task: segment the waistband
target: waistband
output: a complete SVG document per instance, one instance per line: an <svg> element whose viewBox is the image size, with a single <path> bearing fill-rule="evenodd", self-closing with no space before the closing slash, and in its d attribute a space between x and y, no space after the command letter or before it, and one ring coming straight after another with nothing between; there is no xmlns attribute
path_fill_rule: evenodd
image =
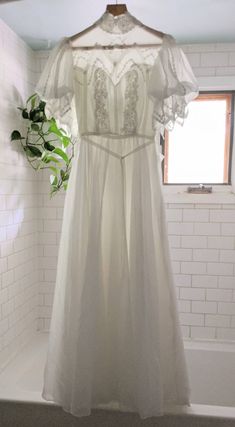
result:
<svg viewBox="0 0 235 427"><path fill-rule="evenodd" d="M143 149L151 144L154 144L155 142L155 141L152 137L149 141L138 146L134 149L130 151L124 155L120 155L112 150L111 150L108 148L103 146L87 137L88 136L83 136L82 141L86 142L91 145L92 145L101 150L102 150L116 158L122 161L123 160L127 157Z"/></svg>
<svg viewBox="0 0 235 427"><path fill-rule="evenodd" d="M135 133L136 134L121 134L109 133L101 134L93 132L87 132L82 134L81 133L81 137L87 137L92 136L104 138L117 139L124 139L137 138L141 138L151 140L152 140L156 137L153 135L147 135Z"/></svg>

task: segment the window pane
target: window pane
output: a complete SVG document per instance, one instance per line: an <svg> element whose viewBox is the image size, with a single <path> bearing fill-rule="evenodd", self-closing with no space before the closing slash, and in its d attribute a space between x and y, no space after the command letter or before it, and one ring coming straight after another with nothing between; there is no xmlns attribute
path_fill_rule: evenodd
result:
<svg viewBox="0 0 235 427"><path fill-rule="evenodd" d="M168 133L167 154L166 158L168 177L164 182L173 183L224 183L224 168L228 127L227 115L228 111L228 97L216 99L210 96L202 98L190 103L188 107L189 114L183 126L176 124L174 130Z"/></svg>

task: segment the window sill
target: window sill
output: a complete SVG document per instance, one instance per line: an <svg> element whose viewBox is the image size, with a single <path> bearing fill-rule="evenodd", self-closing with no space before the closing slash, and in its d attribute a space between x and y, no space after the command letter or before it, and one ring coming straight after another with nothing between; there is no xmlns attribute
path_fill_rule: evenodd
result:
<svg viewBox="0 0 235 427"><path fill-rule="evenodd" d="M232 193L232 189L231 185L222 186L218 186L214 185L212 189L212 193L208 194L200 194L188 193L187 190L188 185L163 185L163 191L164 201L167 203L189 203L193 204L197 203L201 204L205 203L206 204L217 204L215 203L222 204L220 203L229 204L235 204L235 193Z"/></svg>

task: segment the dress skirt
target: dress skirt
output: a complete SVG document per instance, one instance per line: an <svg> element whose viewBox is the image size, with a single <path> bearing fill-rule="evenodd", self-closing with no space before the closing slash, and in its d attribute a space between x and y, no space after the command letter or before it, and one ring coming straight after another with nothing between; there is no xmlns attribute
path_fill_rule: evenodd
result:
<svg viewBox="0 0 235 427"><path fill-rule="evenodd" d="M47 360L44 375L43 397L58 404L75 416L85 416L90 414L92 408L104 408L139 413L141 418L162 415L174 407L189 405L189 385L177 308L177 304L171 265L165 215L160 176L160 160L154 139L137 136L120 138L88 135L82 138L75 156L66 194L58 260L56 281Z"/></svg>

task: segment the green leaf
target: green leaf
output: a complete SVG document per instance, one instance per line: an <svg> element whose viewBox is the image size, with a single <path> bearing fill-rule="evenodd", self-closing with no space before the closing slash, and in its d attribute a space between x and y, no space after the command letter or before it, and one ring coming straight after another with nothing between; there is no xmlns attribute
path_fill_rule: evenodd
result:
<svg viewBox="0 0 235 427"><path fill-rule="evenodd" d="M58 186L53 184L52 185L53 191L56 192L58 191Z"/></svg>
<svg viewBox="0 0 235 427"><path fill-rule="evenodd" d="M69 174L67 171L65 174L64 170L61 169L60 173L62 181L67 181L69 178Z"/></svg>
<svg viewBox="0 0 235 427"><path fill-rule="evenodd" d="M46 102L42 101L40 101L39 105L39 109L44 112L45 108Z"/></svg>
<svg viewBox="0 0 235 427"><path fill-rule="evenodd" d="M34 123L31 124L31 129L37 132L38 132L40 128L38 124Z"/></svg>
<svg viewBox="0 0 235 427"><path fill-rule="evenodd" d="M37 93L33 94L28 98L26 102L28 104L31 100L31 108L34 109L36 101L36 98L39 96L36 94Z"/></svg>
<svg viewBox="0 0 235 427"><path fill-rule="evenodd" d="M22 116L24 119L28 119L29 117L27 110L28 109L23 109L22 112Z"/></svg>
<svg viewBox="0 0 235 427"><path fill-rule="evenodd" d="M43 157L47 157L48 153L45 151L43 151L41 159L42 160L45 158Z"/></svg>
<svg viewBox="0 0 235 427"><path fill-rule="evenodd" d="M42 121L46 120L46 118L45 114L41 111L40 112L39 108L34 108L36 109L31 110L29 114L29 118L34 122L44 122Z"/></svg>
<svg viewBox="0 0 235 427"><path fill-rule="evenodd" d="M58 191L58 187L53 187L51 188L50 197L51 197L57 193Z"/></svg>
<svg viewBox="0 0 235 427"><path fill-rule="evenodd" d="M52 186L53 184L53 186L58 184L58 180L57 176L53 175L50 175L50 181Z"/></svg>
<svg viewBox="0 0 235 427"><path fill-rule="evenodd" d="M29 148L27 145L25 148L24 146L24 151L25 151L28 157L32 157L35 158L35 156Z"/></svg>
<svg viewBox="0 0 235 427"><path fill-rule="evenodd" d="M53 171L56 176L58 172L58 169L55 167L51 166L48 168L51 168L49 169Z"/></svg>
<svg viewBox="0 0 235 427"><path fill-rule="evenodd" d="M65 130L63 128L59 128L60 132L64 134L65 136L67 134Z"/></svg>
<svg viewBox="0 0 235 427"><path fill-rule="evenodd" d="M61 148L57 147L53 150L53 153L55 153L61 157L66 163L67 165L69 162L69 160L67 155Z"/></svg>
<svg viewBox="0 0 235 427"><path fill-rule="evenodd" d="M50 144L50 143L46 141L44 144L44 148L49 151L53 151L55 148L56 147Z"/></svg>
<svg viewBox="0 0 235 427"><path fill-rule="evenodd" d="M15 130L11 133L11 141L23 139L19 131Z"/></svg>
<svg viewBox="0 0 235 427"><path fill-rule="evenodd" d="M50 121L51 124L50 125L48 131L49 133L53 133L61 138L63 137L63 135L60 130L57 126L56 122L54 118L53 117Z"/></svg>
<svg viewBox="0 0 235 427"><path fill-rule="evenodd" d="M69 174L68 173L64 175L63 181L68 181L69 179Z"/></svg>
<svg viewBox="0 0 235 427"><path fill-rule="evenodd" d="M46 163L50 163L51 160L49 159L46 158L48 157L43 157L45 158L41 159L42 162L48 164Z"/></svg>
<svg viewBox="0 0 235 427"><path fill-rule="evenodd" d="M51 161L57 163L57 164L61 162L55 157L50 155L46 155L42 160L46 163L50 162Z"/></svg>
<svg viewBox="0 0 235 427"><path fill-rule="evenodd" d="M41 157L42 153L37 147L29 145L27 145L28 151L29 149L31 153L36 157Z"/></svg>
<svg viewBox="0 0 235 427"><path fill-rule="evenodd" d="M63 136L62 138L62 142L65 149L70 143L70 139L66 136Z"/></svg>
<svg viewBox="0 0 235 427"><path fill-rule="evenodd" d="M34 109L30 111L29 116L30 120L34 121L36 116L40 117L39 116L38 111L37 109Z"/></svg>

